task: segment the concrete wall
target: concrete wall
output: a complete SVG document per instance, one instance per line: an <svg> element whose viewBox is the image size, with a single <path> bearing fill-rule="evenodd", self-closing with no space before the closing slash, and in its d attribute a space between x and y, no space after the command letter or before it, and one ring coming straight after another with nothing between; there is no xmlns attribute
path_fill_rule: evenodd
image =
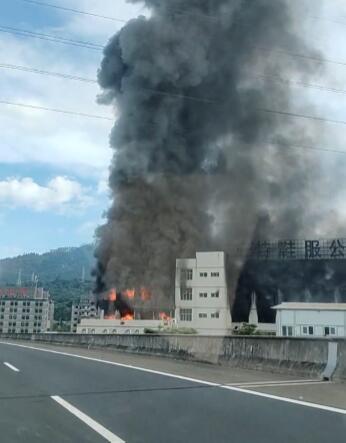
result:
<svg viewBox="0 0 346 443"><path fill-rule="evenodd" d="M150 335L98 335L56 334L35 334L31 335L1 334L0 339L16 339L70 346L80 346L99 347L129 352L151 354L234 367L242 367L252 369L263 369L277 372L315 376L320 375L326 365L328 357L328 341L334 341L338 343L338 365L335 376L340 379L346 380L346 340L337 338L333 340L271 337L244 337L236 336L228 337L204 336Z"/></svg>

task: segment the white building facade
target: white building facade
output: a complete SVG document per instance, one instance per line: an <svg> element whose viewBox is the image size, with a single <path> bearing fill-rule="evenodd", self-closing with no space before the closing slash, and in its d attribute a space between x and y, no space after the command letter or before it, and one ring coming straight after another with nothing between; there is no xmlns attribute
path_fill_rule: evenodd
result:
<svg viewBox="0 0 346 443"><path fill-rule="evenodd" d="M231 334L232 322L229 299L227 289L225 253L224 252L196 252L196 258L180 259L176 259L175 300L175 317L178 328L194 328L199 334L208 335L227 335Z"/></svg>
<svg viewBox="0 0 346 443"><path fill-rule="evenodd" d="M301 337L346 337L346 303L283 303L272 308L276 310L276 336Z"/></svg>
<svg viewBox="0 0 346 443"><path fill-rule="evenodd" d="M71 332L75 333L77 332L77 328L82 318L95 318L98 316L96 298L93 294L89 294L81 297L79 303L72 305L71 316Z"/></svg>
<svg viewBox="0 0 346 443"><path fill-rule="evenodd" d="M50 296L49 292L41 288L11 287L9 288L0 288L0 333L21 333L25 334L42 333L49 331L52 327L54 315L54 303Z"/></svg>
<svg viewBox="0 0 346 443"><path fill-rule="evenodd" d="M77 326L77 334L82 334L144 334L150 330L159 332L162 328L171 326L168 321L158 320L123 320L119 319L110 320L91 318L82 318L80 322Z"/></svg>

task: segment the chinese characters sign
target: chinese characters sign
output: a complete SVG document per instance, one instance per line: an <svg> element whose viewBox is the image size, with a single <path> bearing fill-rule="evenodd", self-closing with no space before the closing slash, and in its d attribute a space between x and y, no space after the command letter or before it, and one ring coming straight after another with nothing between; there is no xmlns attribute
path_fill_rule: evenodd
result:
<svg viewBox="0 0 346 443"><path fill-rule="evenodd" d="M274 242L264 241L257 241L253 242L249 250L248 255L249 259L256 260L305 260L346 259L346 239L333 239L331 240L282 240Z"/></svg>

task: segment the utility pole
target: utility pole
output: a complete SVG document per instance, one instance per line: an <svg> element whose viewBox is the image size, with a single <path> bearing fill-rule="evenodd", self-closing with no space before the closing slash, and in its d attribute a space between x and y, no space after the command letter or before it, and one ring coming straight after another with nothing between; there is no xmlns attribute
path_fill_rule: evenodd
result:
<svg viewBox="0 0 346 443"><path fill-rule="evenodd" d="M17 283L17 287L21 287L22 285L22 279L21 277L22 271L23 270L19 269L18 274Z"/></svg>
<svg viewBox="0 0 346 443"><path fill-rule="evenodd" d="M34 297L35 299L37 295L38 279L38 275L35 275L34 280L35 286L34 293Z"/></svg>

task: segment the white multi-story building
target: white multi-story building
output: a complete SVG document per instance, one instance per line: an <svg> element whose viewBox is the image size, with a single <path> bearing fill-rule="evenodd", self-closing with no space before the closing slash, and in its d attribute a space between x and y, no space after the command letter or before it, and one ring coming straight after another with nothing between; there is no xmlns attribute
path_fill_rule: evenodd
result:
<svg viewBox="0 0 346 443"><path fill-rule="evenodd" d="M83 318L87 319L88 318L97 318L98 314L96 298L93 294L89 294L81 297L79 303L72 305L71 318L71 332L76 333L78 326Z"/></svg>
<svg viewBox="0 0 346 443"><path fill-rule="evenodd" d="M175 300L175 315L177 326L195 329L199 334L212 335L226 335L231 333L232 323L226 276L225 256L224 252L196 252L196 258L182 259L176 259Z"/></svg>
<svg viewBox="0 0 346 443"><path fill-rule="evenodd" d="M0 288L0 333L42 333L50 330L53 324L54 310L54 302L51 300L49 292L41 288L11 287L9 288Z"/></svg>
<svg viewBox="0 0 346 443"><path fill-rule="evenodd" d="M276 336L315 337L346 337L346 303L292 303L286 302L273 307L277 312L276 317Z"/></svg>
<svg viewBox="0 0 346 443"><path fill-rule="evenodd" d="M139 319L128 320L116 319L108 320L97 318L82 318L77 327L77 334L116 334L120 335L125 334L145 334L149 330L158 332L165 327L170 327L172 322L161 320L137 320Z"/></svg>

